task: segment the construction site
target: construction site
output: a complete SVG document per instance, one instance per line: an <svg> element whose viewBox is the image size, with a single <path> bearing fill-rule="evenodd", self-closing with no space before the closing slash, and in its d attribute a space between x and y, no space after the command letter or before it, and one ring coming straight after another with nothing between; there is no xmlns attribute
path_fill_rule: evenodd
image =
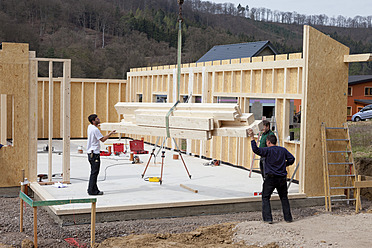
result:
<svg viewBox="0 0 372 248"><path fill-rule="evenodd" d="M163 247L369 247L372 243L368 228L372 220L372 202L366 199L361 200L361 189L372 187L372 175L357 173L351 149L349 126L346 122L349 63L372 61L372 53L349 55L349 48L306 24L303 28L303 50L297 53L262 56L184 64L168 65L130 69L126 80L71 78L72 61L68 59L41 58L24 43L3 43L0 52L0 123L1 127L0 140L0 189L3 195L13 195L16 191L17 198L2 198L2 216L0 247ZM275 224L269 226L261 221L261 193L263 180L259 169L259 157L253 153L247 131L252 128L258 143L264 120L268 120L278 139L278 145L286 148L295 158L293 165L287 167L288 197L293 211L294 223L283 223L279 196L274 193L271 200ZM104 136L114 129L116 134L101 144L101 167L97 183L104 195L87 195L90 167L87 157L87 138L88 116L95 112L101 120L100 130ZM257 119L252 112L254 101L271 99L275 104L273 115ZM298 137L293 139L293 101L299 102L301 107L301 121L298 125ZM39 77L40 64L49 67L49 77ZM57 64L61 69L62 77L53 76ZM277 239L259 234L279 232ZM353 238L340 241L342 235Z"/></svg>

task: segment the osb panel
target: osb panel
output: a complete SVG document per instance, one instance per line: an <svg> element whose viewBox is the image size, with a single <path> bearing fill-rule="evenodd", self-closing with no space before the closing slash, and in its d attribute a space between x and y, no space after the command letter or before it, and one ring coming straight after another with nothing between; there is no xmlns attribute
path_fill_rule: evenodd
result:
<svg viewBox="0 0 372 248"><path fill-rule="evenodd" d="M290 68L288 69L287 70L287 78L288 76L287 88L286 93L291 93L295 94L297 93L298 77L298 68Z"/></svg>
<svg viewBox="0 0 372 248"><path fill-rule="evenodd" d="M173 74L170 74L169 77L168 93L168 97L167 102L172 103L174 102L173 95Z"/></svg>
<svg viewBox="0 0 372 248"><path fill-rule="evenodd" d="M168 80L169 80L173 80L168 78L170 77L167 73L165 76L164 74L162 78L161 91L164 92L168 90ZM171 82L173 81L169 81Z"/></svg>
<svg viewBox="0 0 372 248"><path fill-rule="evenodd" d="M188 93L187 89L188 81L188 74L181 74L180 89L180 94L185 95L189 94Z"/></svg>
<svg viewBox="0 0 372 248"><path fill-rule="evenodd" d="M117 122L119 121L119 117L115 108L114 107L115 104L120 101L119 98L119 84L117 83L110 83L109 86L109 104L108 108L109 122Z"/></svg>
<svg viewBox="0 0 372 248"><path fill-rule="evenodd" d="M125 83L121 83L121 93L120 100L121 102L125 102L127 101L126 96L126 92L127 84Z"/></svg>
<svg viewBox="0 0 372 248"><path fill-rule="evenodd" d="M295 157L295 161L293 165L287 167L287 169L288 177L292 176L292 175L294 172L298 162L299 162L300 154L300 149L299 147L300 145L296 143L287 143L286 141L285 145L286 149ZM300 179L299 178L299 172L298 170L294 178L296 180Z"/></svg>
<svg viewBox="0 0 372 248"><path fill-rule="evenodd" d="M53 93L53 138L58 138L62 137L62 125L61 114L62 110L61 99L61 81L56 81L58 82L54 82ZM81 109L80 105L78 105L79 109ZM72 110L72 105L71 107L71 112ZM76 105L73 107L77 107ZM80 117L79 120L81 119ZM80 126L80 121L79 124Z"/></svg>
<svg viewBox="0 0 372 248"><path fill-rule="evenodd" d="M44 89L43 93L44 99L44 106L42 106L44 113L43 131L43 138L48 138L48 125L49 107L48 102L49 104L49 83L50 82L46 81L44 83Z"/></svg>
<svg viewBox="0 0 372 248"><path fill-rule="evenodd" d="M243 81L242 88L242 92L247 93L251 92L250 91L251 85L251 71L243 71L243 75L242 80Z"/></svg>
<svg viewBox="0 0 372 248"><path fill-rule="evenodd" d="M215 87L214 91L217 92L222 92L223 85L222 87L223 81L223 72L216 72L215 75Z"/></svg>
<svg viewBox="0 0 372 248"><path fill-rule="evenodd" d="M221 142L221 149L220 147L221 155L221 160L224 161L228 161L228 154L229 150L228 147L229 149L228 143L229 145L228 140L230 138L226 137L222 137Z"/></svg>
<svg viewBox="0 0 372 248"><path fill-rule="evenodd" d="M226 146L226 150L228 150L229 154L229 158L228 162L232 163L233 164L237 164L237 159L238 145L237 138L235 137L229 137L229 144L230 145Z"/></svg>
<svg viewBox="0 0 372 248"><path fill-rule="evenodd" d="M253 92L251 93L260 93L262 92L261 83L261 70L254 70L253 73Z"/></svg>
<svg viewBox="0 0 372 248"><path fill-rule="evenodd" d="M205 143L205 156L209 158L213 157L212 156L211 150L212 148L212 142L211 140L207 140Z"/></svg>
<svg viewBox="0 0 372 248"><path fill-rule="evenodd" d="M106 122L108 121L106 116L107 104L107 83L97 83L96 86L96 113L102 122Z"/></svg>
<svg viewBox="0 0 372 248"><path fill-rule="evenodd" d="M275 69L275 89L274 93L284 93L284 69Z"/></svg>
<svg viewBox="0 0 372 248"><path fill-rule="evenodd" d="M264 70L263 77L264 75L263 83L264 81L263 89L263 93L272 93L272 71L271 69L269 70Z"/></svg>
<svg viewBox="0 0 372 248"><path fill-rule="evenodd" d="M216 158L214 159L221 160L222 158L221 147L222 137L218 137L214 136L212 137L213 147L213 154L212 158Z"/></svg>
<svg viewBox="0 0 372 248"><path fill-rule="evenodd" d="M8 43L2 42L2 50L0 50L0 94L14 95L15 108L14 110L15 120L14 127L15 127L12 147L3 147L0 151L0 168L2 175L0 178L0 187L8 187L19 186L19 182L22 181L22 169L25 169L25 174L29 179L29 133L29 127L30 123L29 116L29 53L28 44L20 44Z"/></svg>
<svg viewBox="0 0 372 248"><path fill-rule="evenodd" d="M94 96L94 83L84 83L84 95L83 100L84 102L83 107L84 105L83 112L83 124L84 136L88 135L87 134L87 128L90 123L89 124L88 117L89 115L94 113L94 100L95 100L93 96Z"/></svg>
<svg viewBox="0 0 372 248"><path fill-rule="evenodd" d="M304 104L304 120L307 126L300 136L304 138L302 146L305 164L304 169L304 182L303 187L306 194L310 196L319 196L324 194L323 179L322 157L321 132L321 123L324 122L330 127L341 126L346 120L348 77L348 64L344 63L344 55L349 55L349 48L343 45L324 34L309 26L305 26L304 29L304 56L307 67L305 82L307 86ZM332 110L332 114L328 114L330 113L324 109Z"/></svg>
<svg viewBox="0 0 372 248"><path fill-rule="evenodd" d="M79 83L71 83L71 98L70 106L71 104L70 113L70 118L73 123L73 124L70 129L72 139L73 138L81 137L81 133L82 127L81 128L82 119L81 114L82 108L81 110L82 102L81 96L82 92L82 85L79 81Z"/></svg>
<svg viewBox="0 0 372 248"><path fill-rule="evenodd" d="M241 71L234 71L233 74L232 91L232 92L236 93L237 92L242 92L241 87L241 78L242 74Z"/></svg>
<svg viewBox="0 0 372 248"><path fill-rule="evenodd" d="M224 85L223 83L224 88L223 92L231 93L232 91L232 82L231 77L232 73L231 71L228 71L224 72Z"/></svg>

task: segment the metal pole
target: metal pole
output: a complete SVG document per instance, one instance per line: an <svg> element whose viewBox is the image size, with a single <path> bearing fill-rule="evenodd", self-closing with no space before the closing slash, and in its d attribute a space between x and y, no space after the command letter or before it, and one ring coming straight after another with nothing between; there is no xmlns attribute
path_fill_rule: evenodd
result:
<svg viewBox="0 0 372 248"><path fill-rule="evenodd" d="M182 5L184 1L185 0L178 0L179 8L179 14L178 21L179 25L178 38L178 70L177 75L177 101L181 100L180 99L180 95L179 91L180 87L181 71L181 56L182 38L182 25L181 25L183 20L182 17Z"/></svg>

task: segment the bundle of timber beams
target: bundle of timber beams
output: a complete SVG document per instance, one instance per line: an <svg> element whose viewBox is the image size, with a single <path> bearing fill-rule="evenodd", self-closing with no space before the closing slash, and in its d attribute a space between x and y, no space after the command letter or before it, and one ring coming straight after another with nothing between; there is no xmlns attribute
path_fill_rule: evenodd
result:
<svg viewBox="0 0 372 248"><path fill-rule="evenodd" d="M247 129L252 128L256 134L262 129L262 120L256 121L252 113L242 113L238 104L206 103L180 103L174 109L169 118L169 127L170 137L177 138L205 140L209 140L214 136L241 137L247 137ZM131 134L157 136L163 137L167 136L166 127L166 115L174 104L168 103L128 103L120 102L115 105L118 114L123 116L121 123L101 123L101 130L106 131L115 130L120 133Z"/></svg>

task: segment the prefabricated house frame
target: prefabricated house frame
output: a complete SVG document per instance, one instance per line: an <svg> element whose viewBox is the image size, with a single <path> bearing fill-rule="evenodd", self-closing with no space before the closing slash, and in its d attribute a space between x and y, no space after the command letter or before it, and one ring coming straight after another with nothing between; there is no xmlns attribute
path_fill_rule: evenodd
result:
<svg viewBox="0 0 372 248"><path fill-rule="evenodd" d="M201 96L203 103L214 103L217 97L236 97L243 112L248 112L249 98L276 99L276 119L281 145L286 147L296 156L296 163L300 162L299 172L296 176L300 183L300 192L310 196L323 195L322 157L320 128L323 121L329 126L339 126L346 121L347 102L348 62L371 61L371 54L349 55L349 48L309 26L304 26L303 53L260 57L228 61L216 61L194 64L183 64L181 74L180 95ZM22 179L21 170L33 182L37 181L36 168L38 103L37 88L37 61L45 60L36 58L33 53L28 51L28 45L3 43L3 48L0 52L1 127L6 126L6 118L13 118L13 146L0 148L0 168L2 172L0 179L0 187L18 186ZM132 69L128 74L125 99L130 102L135 102L141 93L143 102L154 102L155 95L166 95L169 102L176 102L176 66L161 66L159 67ZM233 164L248 167L252 156L248 138L226 138L216 137L209 141L189 141L187 150L193 154L218 159ZM69 155L68 151L71 128L75 128L71 113L72 104L70 100L71 94L70 60L47 59L48 62L64 62L63 95L62 134L65 148L63 169L65 181L69 181ZM291 99L300 99L302 103L301 139L298 143L284 139L289 135L289 107ZM8 99L4 95L12 95L12 107L9 115ZM144 137L149 142L154 143L155 137ZM289 177L294 172L293 165L289 170ZM82 133L82 128L79 124L77 133ZM50 73L49 81L54 81ZM4 140L3 133L0 138Z"/></svg>

